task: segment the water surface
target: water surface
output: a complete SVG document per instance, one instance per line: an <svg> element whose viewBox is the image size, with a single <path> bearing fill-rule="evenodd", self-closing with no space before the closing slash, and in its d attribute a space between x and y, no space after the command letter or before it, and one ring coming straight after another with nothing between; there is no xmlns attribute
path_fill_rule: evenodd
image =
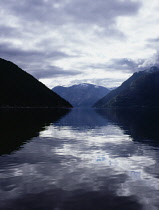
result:
<svg viewBox="0 0 159 210"><path fill-rule="evenodd" d="M159 115L157 110L104 110L82 109L74 109L69 112L59 112L55 111L50 113L39 112L25 113L4 113L1 119L2 137L1 141L2 145L0 160L0 209L4 209L26 210L30 209L47 210L103 210L107 209L136 210L140 209L149 210L155 210L159 209L159 146L158 148L159 136L158 131Z"/></svg>

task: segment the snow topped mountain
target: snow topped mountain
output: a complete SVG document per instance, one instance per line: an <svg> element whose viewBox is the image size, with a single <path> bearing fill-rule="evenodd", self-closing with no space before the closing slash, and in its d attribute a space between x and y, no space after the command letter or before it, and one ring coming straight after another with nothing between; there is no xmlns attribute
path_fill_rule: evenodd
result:
<svg viewBox="0 0 159 210"><path fill-rule="evenodd" d="M86 83L81 83L83 84L74 85L69 87L57 86L52 89L55 92L65 99L66 99L75 107L90 107L97 101L101 98L105 96L110 90L104 87Z"/></svg>

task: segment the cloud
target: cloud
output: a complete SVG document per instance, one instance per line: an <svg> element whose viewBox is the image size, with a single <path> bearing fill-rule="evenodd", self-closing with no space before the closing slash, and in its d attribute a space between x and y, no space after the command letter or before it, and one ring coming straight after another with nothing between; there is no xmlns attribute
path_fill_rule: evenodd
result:
<svg viewBox="0 0 159 210"><path fill-rule="evenodd" d="M5 43L0 43L0 56L7 56L11 58L14 57L19 57L24 59L25 60L30 60L28 59L35 60L36 60L37 57L37 61L38 61L43 58L43 59L48 58L57 59L69 57L66 53L54 50L46 52L45 52L41 50L25 50L25 49L14 46L12 43L8 42L3 42Z"/></svg>
<svg viewBox="0 0 159 210"><path fill-rule="evenodd" d="M20 36L20 34L17 29L17 28L10 26L0 25L1 36L0 34L1 38L4 37L2 38L8 37L12 37L16 36L16 37Z"/></svg>
<svg viewBox="0 0 159 210"><path fill-rule="evenodd" d="M156 54L155 52L153 56L149 58L144 60L142 64L138 66L140 69L150 68L151 66L155 66L159 67L159 50L157 50Z"/></svg>
<svg viewBox="0 0 159 210"><path fill-rule="evenodd" d="M147 40L151 43L157 43L155 42L159 43L159 37L155 38L149 39Z"/></svg>
<svg viewBox="0 0 159 210"><path fill-rule="evenodd" d="M62 52L54 50L46 52L38 50L27 50L13 46L14 45L9 42L5 42L3 43L4 44L0 43L0 57L5 58L9 60L14 62L22 68L24 68L28 70L28 72L32 72L32 67L34 70L35 66L37 67L41 66L46 66L49 62L50 59L51 61L69 57L70 56ZM44 74L39 72L37 75ZM43 70L41 70L43 73L44 68ZM36 71L40 71L40 68L39 70ZM30 66L30 70L29 68Z"/></svg>
<svg viewBox="0 0 159 210"><path fill-rule="evenodd" d="M17 29L18 34L23 32L23 36L26 36L25 31L30 36L37 34L38 37L43 31L46 36L52 32L58 30L58 34L64 30L65 35L70 31L69 37L73 36L71 33L78 33L84 30L86 34L88 29L93 33L98 35L111 37L114 36L121 38L125 37L124 33L120 29L117 25L116 21L118 17L127 16L132 16L136 15L139 11L142 5L140 1L125 0L121 1L117 0L108 0L106 1L100 0L92 2L92 0L58 0L46 0L23 0L17 4L16 0L7 0L4 2L0 0L2 6L2 10L4 14L15 21L6 21L5 25L9 23L14 24ZM3 19L6 20L6 18Z"/></svg>
<svg viewBox="0 0 159 210"><path fill-rule="evenodd" d="M34 57L38 56L42 56L43 54L41 52L33 50L32 51L28 51L21 49L17 47L15 47L10 43L9 42L7 43L8 42L4 43L6 42L0 44L0 56L2 57L6 57L6 56L10 58L15 57L17 58L22 57L25 61L25 59L30 58L34 56Z"/></svg>
<svg viewBox="0 0 159 210"><path fill-rule="evenodd" d="M0 57L10 60L28 72L32 74L41 80L46 81L46 86L51 86L51 79L53 86L57 82L65 84L71 83L75 80L83 81L84 79L92 81L98 78L103 85L103 79L109 79L113 86L126 78L131 73L142 68L147 65L146 60L156 57L154 54L156 49L159 35L158 24L159 18L157 6L159 1L155 0L151 0L151 8L148 0L100 0L96 1L88 0L25 0L18 2L15 0L0 0L1 6L0 16L1 20L0 28L1 32L0 37ZM54 77L59 79L55 82ZM112 72L113 77L109 76Z"/></svg>
<svg viewBox="0 0 159 210"><path fill-rule="evenodd" d="M144 60L140 59L136 60L134 60L127 58L122 58L120 59L112 59L111 62L113 64L109 65L109 68L113 68L117 70L120 70L124 72L126 71L127 72L136 72L142 69L139 69L139 66L143 64Z"/></svg>
<svg viewBox="0 0 159 210"><path fill-rule="evenodd" d="M69 55L59 51L54 51L46 52L35 50L26 50L15 47L10 43L8 42L9 43L5 42L7 43L0 44L0 57L5 58L16 63L17 64L24 70L25 70L34 76L38 79L45 78L53 77L53 78L61 76L71 76L80 74L81 72L77 70L68 70L60 68L56 66L52 66L48 65L50 59L52 60L56 60L69 57ZM48 61L46 63L45 59L46 60Z"/></svg>
<svg viewBox="0 0 159 210"><path fill-rule="evenodd" d="M33 75L38 79L44 78L42 79L51 78L64 77L78 75L82 73L79 71L69 70L65 70L61 68L54 66L46 66L46 67L42 69L38 69L32 70L31 74L32 72L32 76Z"/></svg>
<svg viewBox="0 0 159 210"><path fill-rule="evenodd" d="M92 2L91 0L86 0L88 1L82 0L52 0L54 1L48 0L49 1L41 0L23 0L17 4L17 0L7 0L4 2L1 0L3 7L9 12L14 15L19 16L25 20L34 22L35 21L44 23L48 24L48 23L57 25L58 24L66 24L72 22L80 23L85 24L89 23L96 24L104 25L112 23L116 17L121 16L128 16L135 15L141 7L141 2L139 1L125 0L121 1L117 0L108 0L106 1L100 0Z"/></svg>
<svg viewBox="0 0 159 210"><path fill-rule="evenodd" d="M114 22L114 19L119 16L127 16L133 15L137 13L142 3L138 2L127 1L123 1L113 0L115 1L109 0L106 1L100 0L92 2L91 0L86 1L84 0L78 0L74 1L72 0L70 5L66 8L68 13L72 15L75 19L76 20L86 23L94 23L102 25L106 25L106 24L110 25L110 23Z"/></svg>
<svg viewBox="0 0 159 210"><path fill-rule="evenodd" d="M112 69L114 72L118 70L125 72L130 72L128 73L139 71L139 66L140 66L146 61L142 59L134 60L133 60L129 58L115 58L110 60L108 61L110 62L108 62L101 64L103 63L98 63L93 65L89 65L87 66L88 68L97 69L101 69L103 70L112 72Z"/></svg>

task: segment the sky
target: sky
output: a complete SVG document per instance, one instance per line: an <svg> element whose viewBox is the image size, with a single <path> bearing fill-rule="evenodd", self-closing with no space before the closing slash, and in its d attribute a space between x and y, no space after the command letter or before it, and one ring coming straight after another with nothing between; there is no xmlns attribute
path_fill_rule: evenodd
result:
<svg viewBox="0 0 159 210"><path fill-rule="evenodd" d="M36 78L50 88L60 85L65 86L82 83L90 83L107 87L117 87L135 72L148 68L155 65L159 67L159 1L157 0L62 0L0 0L0 57L13 62Z"/></svg>

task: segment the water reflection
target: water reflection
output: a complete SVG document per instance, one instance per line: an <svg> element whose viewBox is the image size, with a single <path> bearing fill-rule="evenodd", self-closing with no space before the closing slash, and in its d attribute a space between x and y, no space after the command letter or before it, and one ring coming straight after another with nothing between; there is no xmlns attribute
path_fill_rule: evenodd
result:
<svg viewBox="0 0 159 210"><path fill-rule="evenodd" d="M1 180L0 197L0 209L50 209L60 210L67 209L71 210L80 209L95 209L93 210L102 209L134 209L155 210L159 208L159 197L158 193L159 187L157 166L159 161L158 151L158 147L137 141L135 142L132 136L128 133L128 129L124 130L124 124L113 111L109 114L104 112L99 114L95 111L91 109L74 109L59 120L49 125L45 126L45 129L40 131L38 136L34 137L16 152L10 155L0 157L0 176Z"/></svg>
<svg viewBox="0 0 159 210"><path fill-rule="evenodd" d="M59 125L57 122L56 125L63 126L68 126L73 129L85 130L88 129L96 129L94 128L108 125L109 122L108 122L107 118L103 118L103 116L100 116L96 111L95 113L94 109L75 108L71 110L70 114L64 117L60 120Z"/></svg>
<svg viewBox="0 0 159 210"><path fill-rule="evenodd" d="M96 112L101 116L107 120L108 120L114 124L116 124L123 130L126 135L130 135L133 139L135 141L140 141L144 142L148 141L148 143L152 145L159 146L159 134L158 130L159 122L159 109L97 109Z"/></svg>
<svg viewBox="0 0 159 210"><path fill-rule="evenodd" d="M45 127L50 125L50 123L52 123L60 118L64 115L70 111L66 109L19 109L11 110L7 109L3 109L1 110L0 111L0 126L1 130L0 149L0 155L10 153L17 149L27 141L34 137L38 136L39 132L45 129Z"/></svg>

